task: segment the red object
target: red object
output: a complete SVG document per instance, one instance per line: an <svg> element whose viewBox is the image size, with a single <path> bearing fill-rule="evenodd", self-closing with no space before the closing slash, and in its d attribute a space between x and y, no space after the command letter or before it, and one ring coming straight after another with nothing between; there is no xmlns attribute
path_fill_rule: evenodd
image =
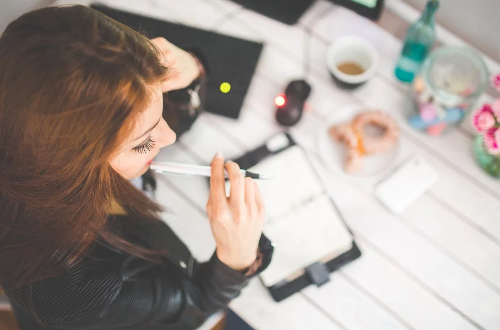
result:
<svg viewBox="0 0 500 330"><path fill-rule="evenodd" d="M275 104L279 107L280 107L284 106L286 102L285 97L282 94L278 95L275 99Z"/></svg>
<svg viewBox="0 0 500 330"><path fill-rule="evenodd" d="M146 165L150 165L153 161L153 159L152 159L146 163L148 164Z"/></svg>

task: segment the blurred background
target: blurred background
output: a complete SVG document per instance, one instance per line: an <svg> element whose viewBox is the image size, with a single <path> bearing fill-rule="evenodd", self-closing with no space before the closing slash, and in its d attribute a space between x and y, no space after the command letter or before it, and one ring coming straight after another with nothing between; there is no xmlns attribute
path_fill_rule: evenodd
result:
<svg viewBox="0 0 500 330"><path fill-rule="evenodd" d="M500 39L497 32L500 31L500 6L498 0L440 0L440 8L437 14L437 23L490 57L495 59L499 56L500 48ZM9 22L23 13L31 10L37 8L50 5L55 1L52 0L3 0L0 12L0 31L2 31ZM427 0L403 0L421 12L425 6Z"/></svg>

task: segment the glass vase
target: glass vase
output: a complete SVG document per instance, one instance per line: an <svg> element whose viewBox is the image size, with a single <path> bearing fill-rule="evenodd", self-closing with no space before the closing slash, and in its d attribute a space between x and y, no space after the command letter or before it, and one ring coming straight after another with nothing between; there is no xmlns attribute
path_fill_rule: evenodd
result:
<svg viewBox="0 0 500 330"><path fill-rule="evenodd" d="M481 135L477 135L474 141L473 150L477 162L482 169L487 173L497 179L500 179L500 155L493 155L489 153L484 143L483 136Z"/></svg>
<svg viewBox="0 0 500 330"><path fill-rule="evenodd" d="M471 48L459 46L446 46L433 51L424 63L421 72L414 81L412 90L413 110L408 119L410 125L414 128L425 132L430 135L438 136L461 123L485 89L488 83L488 70L481 56Z"/></svg>

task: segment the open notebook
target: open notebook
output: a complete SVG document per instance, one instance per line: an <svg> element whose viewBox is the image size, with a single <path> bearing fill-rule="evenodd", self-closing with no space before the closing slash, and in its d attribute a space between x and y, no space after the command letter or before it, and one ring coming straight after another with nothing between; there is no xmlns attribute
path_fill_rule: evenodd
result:
<svg viewBox="0 0 500 330"><path fill-rule="evenodd" d="M271 150L276 144L271 140L263 146L246 155L247 159L251 159L258 164L246 167L253 172L262 173L273 177L273 180L256 180L262 193L266 206L267 219L264 228L264 234L273 242L274 252L272 261L268 268L259 276L266 287L271 288L281 287L305 275L305 269L315 263L327 264L330 272L340 265L330 263L340 256L354 250L354 239L347 227L303 149L294 143L288 135L282 134L274 137L274 141L286 137L286 147L276 147L280 150ZM250 165L244 156L237 161L243 167ZM359 251L356 246L357 253L352 254L342 264L359 256ZM289 291L286 296L294 293Z"/></svg>

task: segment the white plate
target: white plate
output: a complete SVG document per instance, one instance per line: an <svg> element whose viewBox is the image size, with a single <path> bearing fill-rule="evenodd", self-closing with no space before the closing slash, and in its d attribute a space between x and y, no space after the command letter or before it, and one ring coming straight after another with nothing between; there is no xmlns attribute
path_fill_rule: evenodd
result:
<svg viewBox="0 0 500 330"><path fill-rule="evenodd" d="M337 142L329 136L328 131L331 126L350 122L359 112L370 110L360 105L353 104L333 110L330 116L326 120L326 125L323 126L318 133L318 151L327 167L332 169L345 171L346 153L346 148L344 143ZM399 147L399 140L397 145L389 151L383 153L366 156L363 157L363 164L361 170L355 173L348 173L356 176L367 177L378 175L390 168L397 158Z"/></svg>

